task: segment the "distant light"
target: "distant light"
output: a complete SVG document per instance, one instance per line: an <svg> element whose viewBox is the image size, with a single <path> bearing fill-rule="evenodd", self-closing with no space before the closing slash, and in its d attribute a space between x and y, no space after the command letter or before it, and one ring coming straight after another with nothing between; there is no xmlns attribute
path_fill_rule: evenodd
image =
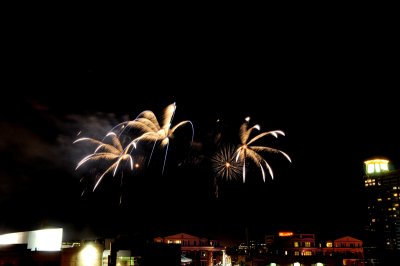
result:
<svg viewBox="0 0 400 266"><path fill-rule="evenodd" d="M300 266L301 264L298 262L296 262L292 265L296 266Z"/></svg>
<svg viewBox="0 0 400 266"><path fill-rule="evenodd" d="M80 258L83 263L82 265L89 266L95 266L98 261L100 254L99 252L93 245L89 244L85 246L80 253Z"/></svg>
<svg viewBox="0 0 400 266"><path fill-rule="evenodd" d="M250 121L250 117L249 116L245 118L245 121L249 122Z"/></svg>
<svg viewBox="0 0 400 266"><path fill-rule="evenodd" d="M320 262L318 262L317 261L316 266L324 266L324 264Z"/></svg>

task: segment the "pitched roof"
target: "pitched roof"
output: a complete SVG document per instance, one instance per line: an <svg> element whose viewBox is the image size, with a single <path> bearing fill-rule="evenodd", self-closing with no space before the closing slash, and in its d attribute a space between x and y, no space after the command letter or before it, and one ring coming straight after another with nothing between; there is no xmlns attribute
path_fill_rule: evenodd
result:
<svg viewBox="0 0 400 266"><path fill-rule="evenodd" d="M200 237L195 236L184 233L178 233L178 234L167 236L163 238L176 239L200 239Z"/></svg>
<svg viewBox="0 0 400 266"><path fill-rule="evenodd" d="M361 240L348 236L347 236L333 240L336 242L362 242Z"/></svg>

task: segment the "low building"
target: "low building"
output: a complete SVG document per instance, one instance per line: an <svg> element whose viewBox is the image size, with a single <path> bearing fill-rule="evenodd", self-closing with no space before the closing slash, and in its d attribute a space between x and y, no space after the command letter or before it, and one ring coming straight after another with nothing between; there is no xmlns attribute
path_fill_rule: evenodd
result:
<svg viewBox="0 0 400 266"><path fill-rule="evenodd" d="M269 235L265 237L268 261L282 262L284 261L288 262L292 261L292 263L297 262L306 264L309 263L325 265L333 262L337 265L364 265L363 241L349 236L342 237L337 239L324 242L324 243L317 241L314 234L308 234L288 232L280 232L275 235Z"/></svg>
<svg viewBox="0 0 400 266"><path fill-rule="evenodd" d="M180 233L178 234L172 235L164 237L158 237L154 238L154 242L158 243L175 244L179 244L181 248L182 257L183 256L192 260L190 265L197 266L229 265L229 261L230 261L225 252L225 247L222 247L219 240L208 239L199 237L184 233Z"/></svg>
<svg viewBox="0 0 400 266"><path fill-rule="evenodd" d="M364 258L363 243L361 240L348 236L344 236L346 237L339 238L332 241L327 241L322 249L323 255L328 256L342 257L343 259L347 261L347 265L362 265Z"/></svg>

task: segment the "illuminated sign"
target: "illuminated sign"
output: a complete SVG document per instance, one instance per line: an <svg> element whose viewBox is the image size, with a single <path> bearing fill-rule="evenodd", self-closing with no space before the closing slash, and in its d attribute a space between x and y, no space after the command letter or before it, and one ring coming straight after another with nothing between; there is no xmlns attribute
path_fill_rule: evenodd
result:
<svg viewBox="0 0 400 266"><path fill-rule="evenodd" d="M279 232L279 236L282 237L284 237L293 236L293 232Z"/></svg>
<svg viewBox="0 0 400 266"><path fill-rule="evenodd" d="M28 240L29 232L18 232L16 233L12 233L0 235L0 245L21 244L23 244L28 242Z"/></svg>
<svg viewBox="0 0 400 266"><path fill-rule="evenodd" d="M60 251L61 249L62 242L63 230L62 228L56 228L52 229L46 229L31 231L30 230L28 240L28 244L27 248L32 250L43 251Z"/></svg>
<svg viewBox="0 0 400 266"><path fill-rule="evenodd" d="M61 228L55 228L53 229L45 229L32 231L20 232L6 234L0 235L0 245L27 244L27 248L31 250L44 251L60 251L62 243L63 229Z"/></svg>

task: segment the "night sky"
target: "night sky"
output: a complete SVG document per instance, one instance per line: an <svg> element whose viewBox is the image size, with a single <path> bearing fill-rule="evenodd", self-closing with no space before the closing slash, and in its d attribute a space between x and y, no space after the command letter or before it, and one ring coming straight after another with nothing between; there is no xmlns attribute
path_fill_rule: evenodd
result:
<svg viewBox="0 0 400 266"><path fill-rule="evenodd" d="M333 237L348 235L360 236L366 207L362 201L363 161L375 156L383 156L391 160L393 169L400 167L397 87L398 81L394 68L394 45L388 32L377 26L352 23L345 26L327 22L322 25L314 22L269 24L251 23L233 25L224 23L183 25L179 23L146 25L153 30L145 30L137 25L127 37L127 26L117 27L118 22L110 23L89 21L88 26L66 41L58 33L52 44L44 45L46 31L34 35L39 39L27 50L23 44L13 48L9 61L11 83L7 82L3 90L11 92L2 97L0 128L0 211L0 234L18 230L31 230L47 226L63 226L71 238L79 234L102 236L128 232L151 235L185 233L243 239L247 227L250 237L261 238L265 234L284 229ZM194 125L194 143L190 143L191 129L188 125L179 128L170 143L164 174L161 173L164 151L156 148L149 166L136 173L125 171L122 186L120 174L105 177L98 188L81 195L85 185L93 185L93 168L87 167L75 171L76 164L91 151L87 146L72 142L80 136L102 139L114 125L133 119L143 110L151 110L159 117L165 107L175 101L177 107L172 125L189 119ZM250 125L260 124L261 132L278 129L285 132L285 136L261 138L259 144L282 150L292 158L292 164L279 154L262 154L274 170L274 180L268 174L264 183L259 168L249 164L246 183L239 179L219 183L219 197L215 198L210 158L221 143L238 144L239 127L247 116L251 116Z"/></svg>

